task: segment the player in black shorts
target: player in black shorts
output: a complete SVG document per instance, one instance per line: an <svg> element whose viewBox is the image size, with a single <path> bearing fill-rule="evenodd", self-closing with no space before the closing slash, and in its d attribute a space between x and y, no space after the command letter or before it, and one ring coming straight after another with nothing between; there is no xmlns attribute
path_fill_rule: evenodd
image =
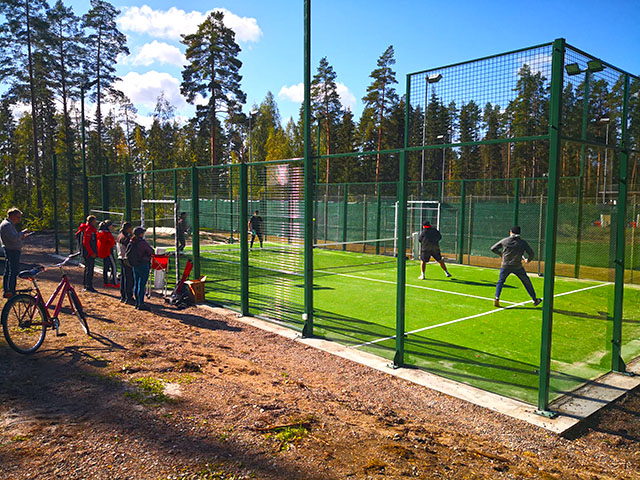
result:
<svg viewBox="0 0 640 480"><path fill-rule="evenodd" d="M257 236L260 242L260 247L264 246L263 245L263 232L262 234L263 226L263 220L261 216L259 216L259 212L257 209L254 214L251 218L248 223L248 228L251 233L250 248L253 248L253 244L256 236Z"/></svg>
<svg viewBox="0 0 640 480"><path fill-rule="evenodd" d="M439 231L431 225L429 221L424 221L422 230L419 236L419 240L421 247L420 257L421 263L421 273L419 277L421 280L425 278L425 268L426 264L430 259L432 257L438 262L448 278L453 277L448 271L444 262L440 251L439 242L442 237Z"/></svg>

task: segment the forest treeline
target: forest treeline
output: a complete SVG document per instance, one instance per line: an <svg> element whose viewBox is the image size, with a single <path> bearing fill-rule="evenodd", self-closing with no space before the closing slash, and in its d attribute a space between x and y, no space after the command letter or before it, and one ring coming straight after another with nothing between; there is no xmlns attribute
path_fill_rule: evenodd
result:
<svg viewBox="0 0 640 480"><path fill-rule="evenodd" d="M15 204L29 214L31 221L50 227L53 209L54 175L57 180L59 209L69 204L63 193L69 184L76 206L81 200L83 117L81 98L92 107L84 122L87 175L292 158L303 156L303 112L283 123L274 94L268 93L259 105L247 106L242 84L240 50L233 31L225 26L223 12L212 12L195 33L182 35L187 63L182 72L181 94L197 107L194 117L179 123L175 108L162 93L157 100L150 129L138 123L136 105L116 88L115 66L119 57L129 54L125 36L117 27L118 10L106 0L91 0L89 11L79 16L61 0L2 0L0 6L0 159L3 164L1 209ZM523 63L508 104L444 101L433 88L426 105L410 105L409 146L461 143L465 146L409 154L409 180L535 177L544 176L548 167L548 144L544 141L473 145L477 141L544 135L548 133L549 79ZM338 92L338 75L325 56L320 60L312 81L312 151L321 155L392 150L404 146L406 97L398 93L393 45L379 56L371 73L360 119L342 105ZM320 159L318 183L397 181L398 154L372 154L355 157ZM591 81L588 111L587 138L600 142L619 143L623 82L622 76L613 84L601 78ZM582 134L584 84L565 82L563 109L563 135L578 139ZM604 149L586 149L585 184L587 192L596 195L614 178L613 150L608 155L607 173L604 163ZM640 83L635 78L631 88L630 146L637 149L640 142ZM567 177L580 174L580 145L568 142L563 144L561 173ZM632 185L637 184L638 156L632 154L631 171ZM260 168L252 168L253 184L264 182ZM476 187L486 193L486 184Z"/></svg>

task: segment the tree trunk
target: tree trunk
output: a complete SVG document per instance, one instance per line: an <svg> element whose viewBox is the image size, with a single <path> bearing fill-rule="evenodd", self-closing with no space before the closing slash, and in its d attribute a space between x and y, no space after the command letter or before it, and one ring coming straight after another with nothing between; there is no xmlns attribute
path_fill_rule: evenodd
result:
<svg viewBox="0 0 640 480"><path fill-rule="evenodd" d="M34 166L34 172L36 184L36 199L38 212L42 212L43 208L40 173L40 161L38 149L37 116L35 90L33 68L31 39L29 0L25 0L26 26L27 40L29 80L31 105L32 121L32 142Z"/></svg>
<svg viewBox="0 0 640 480"><path fill-rule="evenodd" d="M382 98L380 104L379 124L378 128L377 143L377 148L378 152L376 155L376 179L375 177L376 189L379 181L380 167L380 163L381 159L379 151L381 150L382 142L382 127L384 115L385 90L387 86L383 85L382 94Z"/></svg>

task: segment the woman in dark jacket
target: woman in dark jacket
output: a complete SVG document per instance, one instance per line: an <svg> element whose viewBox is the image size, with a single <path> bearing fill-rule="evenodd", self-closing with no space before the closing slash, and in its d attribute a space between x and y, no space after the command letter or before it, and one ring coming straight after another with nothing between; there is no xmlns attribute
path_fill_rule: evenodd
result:
<svg viewBox="0 0 640 480"><path fill-rule="evenodd" d="M121 297L120 302L135 305L133 290L134 285L133 270L126 260L126 249L132 236L133 225L126 221L122 226L117 239L116 247L121 268L120 289Z"/></svg>
<svg viewBox="0 0 640 480"><path fill-rule="evenodd" d="M132 240L131 238L132 248L136 250L133 256L135 260L132 264L133 268L134 280L135 309L143 310L147 308L144 303L145 289L149 276L150 270L151 255L155 253L146 241L144 237L146 230L142 227L136 227L134 230ZM131 262L131 258L128 260Z"/></svg>

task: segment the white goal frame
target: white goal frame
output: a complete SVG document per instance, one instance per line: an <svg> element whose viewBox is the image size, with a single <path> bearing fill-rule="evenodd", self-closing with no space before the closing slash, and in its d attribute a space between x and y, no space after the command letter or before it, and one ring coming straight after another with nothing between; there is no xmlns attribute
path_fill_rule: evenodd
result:
<svg viewBox="0 0 640 480"><path fill-rule="evenodd" d="M426 211L436 211L436 228L440 230L441 206L441 202L437 200L411 200L407 202L407 211L420 211L422 219L422 213ZM399 237L398 218L399 208L399 202L396 201L394 205L395 214L394 223L394 255L397 255L397 240ZM412 244L412 250L415 250L414 246ZM407 238L413 238L413 231L412 236Z"/></svg>

